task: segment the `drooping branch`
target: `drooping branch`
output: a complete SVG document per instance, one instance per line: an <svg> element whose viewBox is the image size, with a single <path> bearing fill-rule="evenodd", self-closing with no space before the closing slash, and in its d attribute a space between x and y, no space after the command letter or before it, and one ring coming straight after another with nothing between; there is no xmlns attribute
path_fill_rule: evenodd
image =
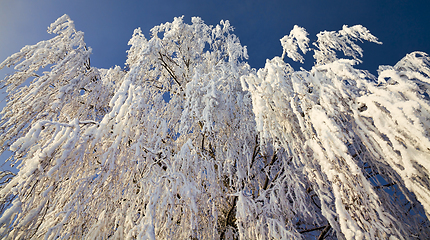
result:
<svg viewBox="0 0 430 240"><path fill-rule="evenodd" d="M267 190L268 185L270 178L270 173L266 173L266 175L264 183L262 188L263 190ZM266 167L261 170L268 168L269 168L274 164L277 159L277 153L274 153L272 157L271 162L265 166ZM274 178L273 181L278 177L279 171Z"/></svg>

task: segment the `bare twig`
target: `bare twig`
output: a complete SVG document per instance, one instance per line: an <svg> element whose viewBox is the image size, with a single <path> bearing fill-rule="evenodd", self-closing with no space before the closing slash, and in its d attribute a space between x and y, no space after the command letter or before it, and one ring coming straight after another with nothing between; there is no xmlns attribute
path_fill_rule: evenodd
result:
<svg viewBox="0 0 430 240"><path fill-rule="evenodd" d="M314 231L319 231L324 229L325 228L327 227L325 226L320 226L322 227L318 227L310 229L303 230L299 232L301 234Z"/></svg>
<svg viewBox="0 0 430 240"><path fill-rule="evenodd" d="M158 59L162 61L161 65L166 69L169 74L175 81L181 88L182 86L180 82L179 82L177 78L173 72L173 71L169 66L164 60L163 56L159 51L160 58Z"/></svg>
<svg viewBox="0 0 430 240"><path fill-rule="evenodd" d="M321 233L318 238L318 240L322 240L326 237L325 236L331 228L331 225L329 224L326 226L325 227Z"/></svg>

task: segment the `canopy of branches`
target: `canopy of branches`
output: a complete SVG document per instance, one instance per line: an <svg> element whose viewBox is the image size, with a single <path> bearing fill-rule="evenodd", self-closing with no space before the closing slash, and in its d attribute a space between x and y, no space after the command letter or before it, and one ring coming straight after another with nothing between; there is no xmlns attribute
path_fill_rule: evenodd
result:
<svg viewBox="0 0 430 240"><path fill-rule="evenodd" d="M13 154L9 162L17 165L18 173L2 172L0 176L0 237L10 239L321 239L426 239L430 237L429 215L430 211L430 58L423 52L414 52L407 55L394 66L380 66L376 77L368 72L356 68L363 51L355 42L360 41L380 42L363 26L343 26L341 31L320 32L312 45L305 29L297 26L281 40L283 55L267 61L264 68L257 70L246 64L247 50L233 33L229 21L221 21L219 25L209 26L195 16L188 25L181 17L153 28L148 39L139 28L135 30L130 40L126 68L99 69L90 65L91 48L86 46L83 33L76 30L68 15L63 15L48 28L53 38L21 49L0 64L0 68L14 66L16 71L1 82L7 90L7 104L1 113L0 126L0 153L10 150ZM284 56L303 63L306 52L314 52L315 65L310 69L297 71L284 61Z"/></svg>

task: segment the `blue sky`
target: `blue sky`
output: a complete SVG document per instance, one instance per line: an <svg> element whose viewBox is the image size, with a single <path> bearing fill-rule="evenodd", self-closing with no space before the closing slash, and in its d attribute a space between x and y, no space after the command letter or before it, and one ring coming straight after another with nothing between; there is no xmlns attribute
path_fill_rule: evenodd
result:
<svg viewBox="0 0 430 240"><path fill-rule="evenodd" d="M216 25L221 19L229 20L235 28L235 33L244 45L248 46L249 60L250 65L255 68L263 67L266 59L281 55L282 49L279 40L291 30L295 24L307 28L311 41L320 30L340 30L343 24L350 25L361 24L366 27L383 42L383 45L365 43L361 45L364 50L364 63L359 67L375 73L378 66L385 64L394 64L409 52L418 50L430 53L430 1L362 0L358 1L336 0L284 0L210 1L198 0L130 1L126 0L118 1L105 0L101 1L81 0L68 1L60 0L0 0L0 57L1 61L25 45L32 44L52 37L45 32L48 25L66 12L74 20L76 28L84 32L87 45L93 48L91 60L93 66L107 68L116 65L123 66L126 58L127 43L135 28L141 27L145 35L149 37L149 30L154 26L168 21L172 21L174 17L184 15L185 21L190 22L191 16L200 16L207 24ZM305 68L312 66L311 54L308 54ZM0 71L0 77L4 77L4 71Z"/></svg>
<svg viewBox="0 0 430 240"><path fill-rule="evenodd" d="M77 29L84 32L87 45L93 48L91 62L94 67L108 68L117 65L123 67L126 57L127 43L135 28L140 27L145 35L149 37L149 30L154 26L171 20L175 17L184 15L185 22L190 22L191 16L200 16L208 25L216 25L221 19L230 20L242 44L248 46L249 62L252 68L262 68L266 60L283 54L279 39L290 32L294 25L302 26L310 33L309 37L314 40L317 33L324 30L340 30L344 24L349 25L361 24L369 29L384 45L365 43L361 44L364 50L363 64L357 67L375 73L379 65L393 65L408 53L418 50L430 53L430 1L366 0L354 1L342 0L227 0L214 1L194 0L135 1L123 0L119 1L105 0L101 1L81 0L0 0L0 62L26 45L51 38L46 32L47 27L60 16L66 13L74 20ZM304 67L308 69L313 65L312 56L308 53ZM0 78L4 77L8 70L0 70ZM293 67L298 68L301 64L294 64Z"/></svg>

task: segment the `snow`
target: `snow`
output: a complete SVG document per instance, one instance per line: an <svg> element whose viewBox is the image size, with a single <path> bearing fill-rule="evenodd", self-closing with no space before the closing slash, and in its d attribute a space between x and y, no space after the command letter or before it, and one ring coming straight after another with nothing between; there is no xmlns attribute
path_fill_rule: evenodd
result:
<svg viewBox="0 0 430 240"><path fill-rule="evenodd" d="M54 35L52 39L24 48L1 63L0 67L16 65L17 72L4 80L11 100L2 111L0 142L14 152L12 160L19 165L17 175L0 187L0 196L5 205L0 218L0 237L30 237L30 232L23 229L35 229L35 238L172 239L213 239L234 237L240 239L297 239L315 237L321 233L321 227L331 226L325 237L333 239L403 239L414 233L424 239L430 235L426 216L430 215L430 132L430 58L423 52L410 53L394 66L380 66L377 78L358 68L363 51L355 42L360 41L379 42L363 25L345 26L339 31L325 31L317 34L317 41L309 45L308 34L304 28L296 26L281 41L283 56L267 60L264 69L252 69L245 61L248 57L247 49L232 32L233 28L227 20L209 27L197 16L187 25L182 16L153 28L148 39L137 28L130 39L126 71L120 68L100 69L89 66L90 48L86 47L82 32L77 31L69 17L64 14L47 29ZM285 56L300 62L308 51L314 51L315 65L311 69L296 71L283 60ZM51 65L51 69L35 77L34 72ZM30 76L35 78L29 85L20 87ZM344 58L338 57L337 52L343 52Z"/></svg>

